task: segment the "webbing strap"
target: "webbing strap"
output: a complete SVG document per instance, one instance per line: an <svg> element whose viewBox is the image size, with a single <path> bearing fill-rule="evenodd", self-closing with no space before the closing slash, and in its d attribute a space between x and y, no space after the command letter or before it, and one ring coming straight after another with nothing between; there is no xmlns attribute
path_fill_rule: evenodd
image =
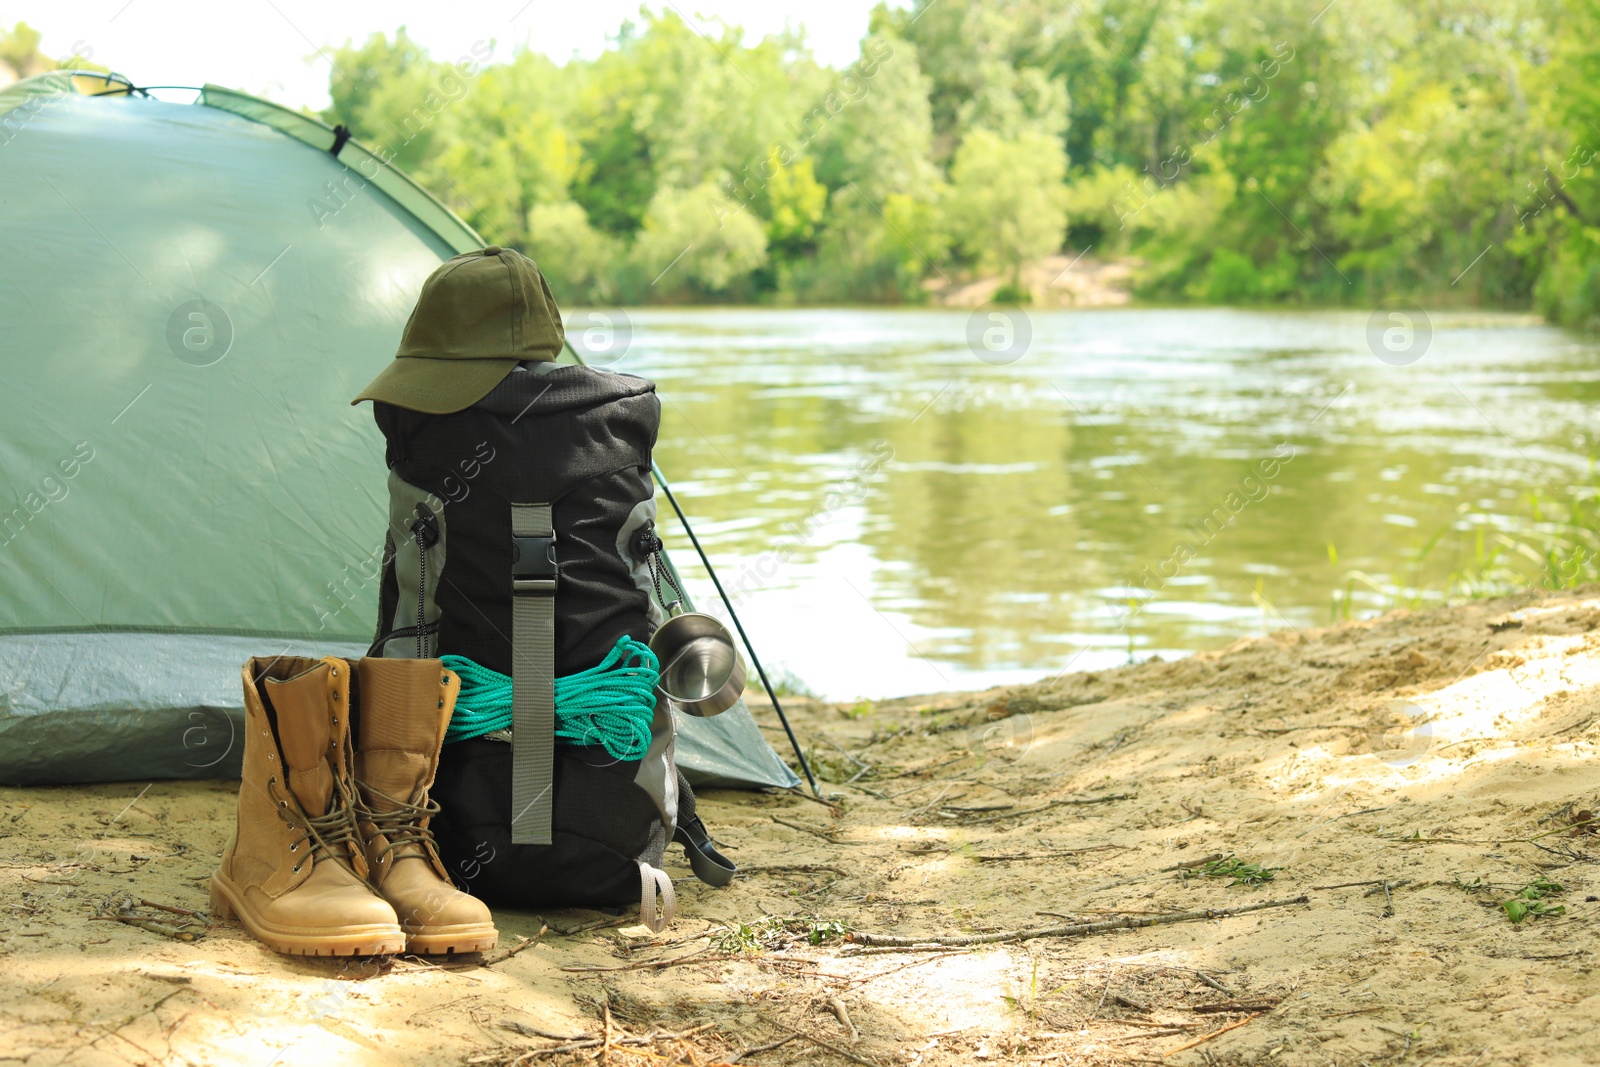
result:
<svg viewBox="0 0 1600 1067"><path fill-rule="evenodd" d="M513 617L512 650L512 802L511 839L513 844L551 844L552 836L554 740L554 614L556 582L551 509L549 504L511 504L511 525L515 553L512 567ZM529 558L547 552L548 559Z"/></svg>
<svg viewBox="0 0 1600 1067"><path fill-rule="evenodd" d="M670 876L642 860L636 860L641 874L641 923L653 932L659 933L675 920L676 902L675 892ZM661 907L658 914L656 898L659 890L661 897Z"/></svg>

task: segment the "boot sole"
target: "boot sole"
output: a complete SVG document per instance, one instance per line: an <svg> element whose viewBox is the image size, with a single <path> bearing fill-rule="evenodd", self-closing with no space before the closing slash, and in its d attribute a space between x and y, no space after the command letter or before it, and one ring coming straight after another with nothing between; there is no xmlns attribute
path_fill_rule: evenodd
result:
<svg viewBox="0 0 1600 1067"><path fill-rule="evenodd" d="M492 924L477 923L432 928L406 933L406 951L413 954L426 955L439 955L483 952L494 948L498 939L497 930Z"/></svg>
<svg viewBox="0 0 1600 1067"><path fill-rule="evenodd" d="M398 954L405 949L405 936L397 924L370 924L322 928L285 927L260 920L244 902L243 894L217 873L210 881L210 903L212 916L219 921L238 920L254 938L269 948L282 954L312 956L373 956Z"/></svg>

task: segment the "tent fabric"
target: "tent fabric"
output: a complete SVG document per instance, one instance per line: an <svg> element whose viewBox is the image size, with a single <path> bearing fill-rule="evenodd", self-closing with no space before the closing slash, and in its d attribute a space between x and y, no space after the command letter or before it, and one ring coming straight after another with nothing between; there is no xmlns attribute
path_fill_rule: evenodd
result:
<svg viewBox="0 0 1600 1067"><path fill-rule="evenodd" d="M282 649L358 655L372 638L385 519L383 443L367 412L347 402L391 357L422 280L444 259L483 242L460 220L392 168L359 167L371 155L353 141L332 156L333 131L309 118L212 86L190 105L126 94L78 96L67 77L45 75L0 90L0 306L7 385L0 400L0 783L24 784L236 775L238 745L213 762L195 758L196 728L219 737L243 723L237 664ZM692 782L731 786L796 785L743 706L709 721L680 717L679 761Z"/></svg>

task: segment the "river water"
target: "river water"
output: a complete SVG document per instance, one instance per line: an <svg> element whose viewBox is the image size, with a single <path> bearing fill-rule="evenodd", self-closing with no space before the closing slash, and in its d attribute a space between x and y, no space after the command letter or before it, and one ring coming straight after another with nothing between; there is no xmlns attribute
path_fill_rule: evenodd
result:
<svg viewBox="0 0 1600 1067"><path fill-rule="evenodd" d="M1505 582L1542 573L1527 540L1549 526L1550 511L1594 491L1595 401L1600 398L1600 348L1591 340L1511 315L1436 312L1387 348L1365 313L1169 309L1029 312L1009 325L953 310L632 310L626 331L587 334L612 367L656 379L664 405L658 460L694 524L767 667L832 700L983 686L1222 646L1240 637L1438 601L1465 580ZM695 600L709 608L715 595L674 522L665 528ZM568 330L581 348L586 336L582 312Z"/></svg>

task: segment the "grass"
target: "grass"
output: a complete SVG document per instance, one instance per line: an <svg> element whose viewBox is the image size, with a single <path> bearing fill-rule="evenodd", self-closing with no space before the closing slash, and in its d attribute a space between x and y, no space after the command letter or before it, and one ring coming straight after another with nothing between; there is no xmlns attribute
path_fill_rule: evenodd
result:
<svg viewBox="0 0 1600 1067"><path fill-rule="evenodd" d="M1284 869L1280 867L1267 867L1259 864L1242 861L1230 855L1221 859L1211 861L1193 870L1181 872L1185 882L1191 877L1232 878L1228 886L1239 885L1254 887L1275 879L1275 871Z"/></svg>
<svg viewBox="0 0 1600 1067"><path fill-rule="evenodd" d="M799 940L814 946L836 940L843 940L851 931L850 925L842 920L826 920L819 917L788 917L765 916L748 922L734 921L710 941L717 951L736 954L752 955L775 949L786 949Z"/></svg>
<svg viewBox="0 0 1600 1067"><path fill-rule="evenodd" d="M1558 592L1600 580L1600 475L1591 456L1588 478L1564 501L1551 500L1540 489L1525 493L1526 515L1515 519L1474 514L1471 505L1462 504L1453 520L1442 525L1410 552L1400 568L1404 580L1348 567L1330 601L1330 620L1335 623L1355 618L1358 596L1374 603L1379 611L1449 604L1521 593ZM1331 566L1339 567L1338 548L1331 542L1326 546ZM1448 570L1435 564L1449 556Z"/></svg>
<svg viewBox="0 0 1600 1067"><path fill-rule="evenodd" d="M1500 906L1505 912L1512 923L1519 923L1529 916L1557 916L1565 913L1565 905L1552 905L1543 900L1546 896L1558 894L1564 891L1563 886L1541 876L1509 899L1501 902Z"/></svg>

